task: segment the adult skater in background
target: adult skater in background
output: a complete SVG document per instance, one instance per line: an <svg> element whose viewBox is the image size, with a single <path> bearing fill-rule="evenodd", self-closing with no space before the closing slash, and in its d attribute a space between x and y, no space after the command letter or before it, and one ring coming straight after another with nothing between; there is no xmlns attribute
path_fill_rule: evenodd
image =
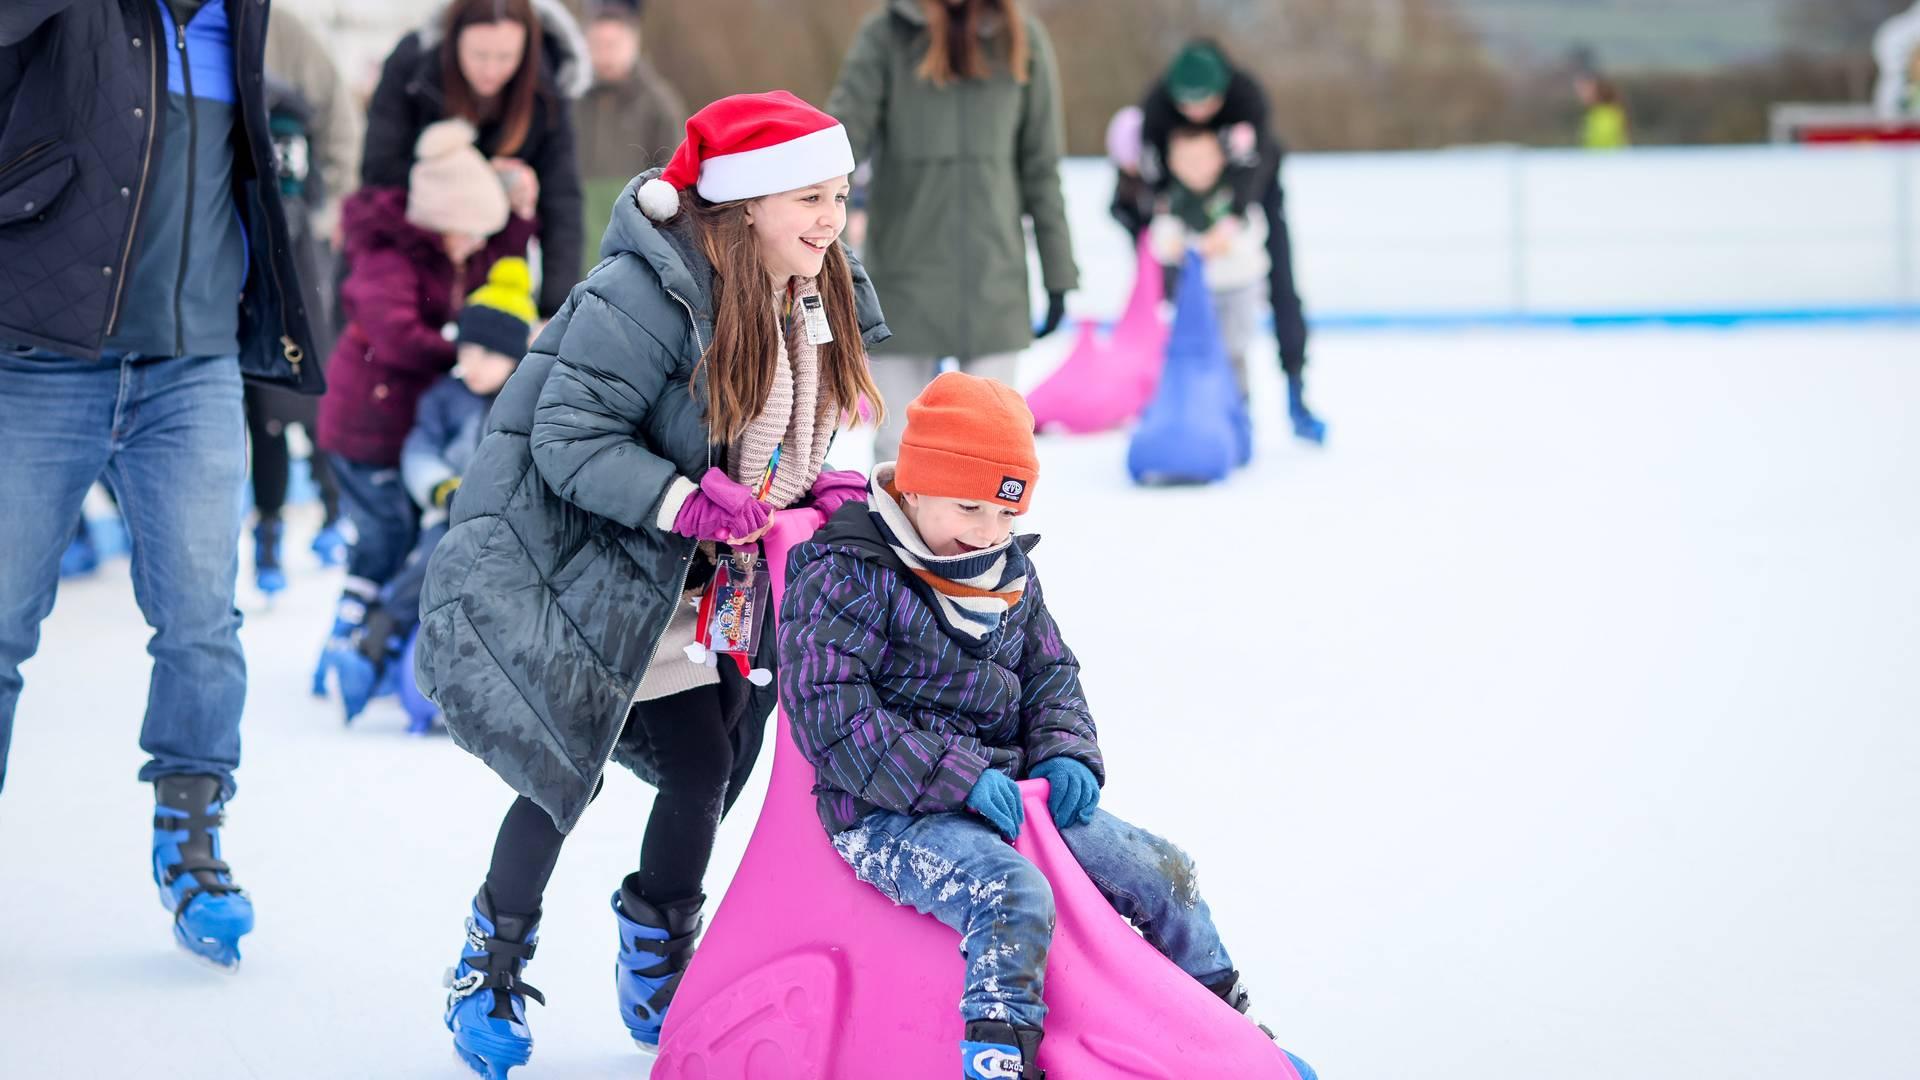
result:
<svg viewBox="0 0 1920 1080"><path fill-rule="evenodd" d="M532 955L545 891L566 837L599 790L608 760L620 760L657 787L636 870L621 881L611 901L619 937L617 1002L630 1035L652 1047L701 927L705 875L719 824L753 768L775 697L769 678L688 659L696 639L695 590L708 587L727 548L753 553L777 510L808 504L828 514L866 491L863 475L821 471L829 442L863 399L884 408L867 369L866 346L886 336L873 290L839 243L853 158L842 126L785 91L723 98L695 114L667 170L625 190L602 241L603 260L536 341L504 389L451 507L451 528L429 562L415 652L419 687L441 707L454 742L485 760L518 794L499 826L490 867L474 902L445 1017L461 1057L481 1075L499 1078L531 1054L523 966ZM755 658L770 668L773 648L760 640ZM771 634L763 610L756 636Z"/></svg>
<svg viewBox="0 0 1920 1080"><path fill-rule="evenodd" d="M461 118L477 128L477 144L499 172L517 215L537 221L541 271L540 312L549 318L565 300L581 266L583 241L582 188L570 102L586 90L591 81L586 42L575 20L557 0L449 0L426 25L401 40L387 60L370 104L362 168L363 183L372 186L406 186L418 139L427 126L447 118Z"/></svg>
<svg viewBox="0 0 1920 1080"><path fill-rule="evenodd" d="M1022 217L1031 218L1049 304L1039 337L1052 332L1064 317L1065 294L1078 285L1058 170L1063 141L1062 101L1053 50L1044 28L1013 0L891 0L860 26L826 108L846 125L857 159L872 159L864 259L871 269L895 335L873 359L874 378L888 400L910 400L935 377L942 358L956 357L962 370L1015 384L1019 353L1034 340ZM890 460L897 451L903 420L882 422L875 441L876 460Z"/></svg>
<svg viewBox="0 0 1920 1080"><path fill-rule="evenodd" d="M153 628L151 684L139 745L150 756L138 776L156 787L150 866L180 945L227 968L239 965L239 939L253 928L253 907L220 854L224 805L234 794L247 675L234 605L246 464L242 375L313 393L321 389L279 190L263 86L267 7L247 0L12 0L0 6L0 377L0 784L22 681L19 666L36 652L40 624L54 604L59 564L89 487L104 476L118 496L132 539L132 583L142 614ZM84 783L85 762L47 763L72 783ZM11 884L30 892L36 867L13 867ZM98 722L103 717L47 715L45 723Z"/></svg>
<svg viewBox="0 0 1920 1080"><path fill-rule="evenodd" d="M1173 131L1191 124L1217 132L1240 170L1230 211L1220 228L1231 229L1250 206L1261 206L1267 221L1267 246L1270 264L1269 291L1281 363L1288 383L1290 419L1297 437L1318 444L1324 442L1326 426L1311 410L1305 400L1304 370L1307 364L1307 328L1294 277L1290 239L1279 172L1284 149L1271 129L1268 96L1252 77L1232 64L1220 47L1210 41L1197 40L1185 45L1142 100L1141 143L1138 171L1142 201L1129 205L1115 203L1115 216L1137 235L1154 218L1157 200L1167 197L1175 181L1166 166Z"/></svg>

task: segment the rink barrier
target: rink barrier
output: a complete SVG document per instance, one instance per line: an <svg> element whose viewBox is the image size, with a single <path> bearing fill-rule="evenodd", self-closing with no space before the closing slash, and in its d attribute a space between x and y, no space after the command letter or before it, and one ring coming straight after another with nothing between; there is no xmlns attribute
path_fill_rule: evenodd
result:
<svg viewBox="0 0 1920 1080"><path fill-rule="evenodd" d="M1636 148L1609 153L1500 147L1426 151L1290 155L1284 171L1297 277L1310 323L1326 329L1441 329L1482 326L1599 328L1639 324L1677 326L1905 321L1920 318L1920 148L1879 146ZM1062 169L1082 288L1072 295L1074 316L1108 319L1124 304L1132 262L1126 234L1107 215L1113 171L1102 159L1072 159Z"/></svg>

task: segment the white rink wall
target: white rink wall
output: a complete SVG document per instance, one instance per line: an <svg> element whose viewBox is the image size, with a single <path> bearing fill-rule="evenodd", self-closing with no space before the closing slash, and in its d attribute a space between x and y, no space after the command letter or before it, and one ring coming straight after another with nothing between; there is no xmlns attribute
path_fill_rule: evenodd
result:
<svg viewBox="0 0 1920 1080"><path fill-rule="evenodd" d="M1611 320L1647 317L1684 321L1746 317L1793 318L1844 315L1920 314L1920 149L1754 147L1635 149L1616 153L1506 148L1289 156L1284 174L1297 277L1310 319L1321 325L1413 322ZM1113 171L1102 159L1075 159L1063 172L1083 287L1071 305L1077 315L1107 317L1119 311L1133 274L1127 238L1106 213Z"/></svg>

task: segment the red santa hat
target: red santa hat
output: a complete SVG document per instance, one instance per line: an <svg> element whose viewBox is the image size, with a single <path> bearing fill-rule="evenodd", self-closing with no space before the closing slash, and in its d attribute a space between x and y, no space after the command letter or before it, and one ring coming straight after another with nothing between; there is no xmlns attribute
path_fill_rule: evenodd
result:
<svg viewBox="0 0 1920 1080"><path fill-rule="evenodd" d="M654 221L669 221L679 210L680 191L691 186L708 202L719 203L763 196L807 186L853 172L855 163L845 128L830 116L786 91L733 95L707 105L687 120L685 137L661 176L642 183L635 198L642 211Z"/></svg>

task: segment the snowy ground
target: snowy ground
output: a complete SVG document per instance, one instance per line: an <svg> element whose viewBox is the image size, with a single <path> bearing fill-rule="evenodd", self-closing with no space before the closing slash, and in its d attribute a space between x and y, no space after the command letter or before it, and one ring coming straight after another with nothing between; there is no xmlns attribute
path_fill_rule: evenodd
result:
<svg viewBox="0 0 1920 1080"><path fill-rule="evenodd" d="M1105 804L1186 844L1261 1014L1328 1079L1913 1076L1920 1002L1920 454L1920 330L1888 328L1321 336L1315 396L1333 428L1330 449L1314 454L1280 436L1277 379L1259 385L1263 444L1251 470L1212 490L1141 492L1126 484L1121 436L1045 442L1036 528L1049 534L1037 557L1057 616L1083 659L1113 778ZM229 979L176 953L146 877L149 790L132 782L147 663L123 565L64 589L28 676L0 820L0 921L9 938L0 972L0 1077L455 1077L438 988L508 793L483 767L439 738L408 738L398 709L382 706L349 731L304 689L336 585L294 547L295 586L270 613L249 595L247 757L227 849L261 910L242 973ZM649 794L623 774L583 822L554 879L533 982L549 993L528 1078L640 1076L612 1003L610 890L634 857ZM724 831L710 887L722 891L760 803L756 788Z"/></svg>

